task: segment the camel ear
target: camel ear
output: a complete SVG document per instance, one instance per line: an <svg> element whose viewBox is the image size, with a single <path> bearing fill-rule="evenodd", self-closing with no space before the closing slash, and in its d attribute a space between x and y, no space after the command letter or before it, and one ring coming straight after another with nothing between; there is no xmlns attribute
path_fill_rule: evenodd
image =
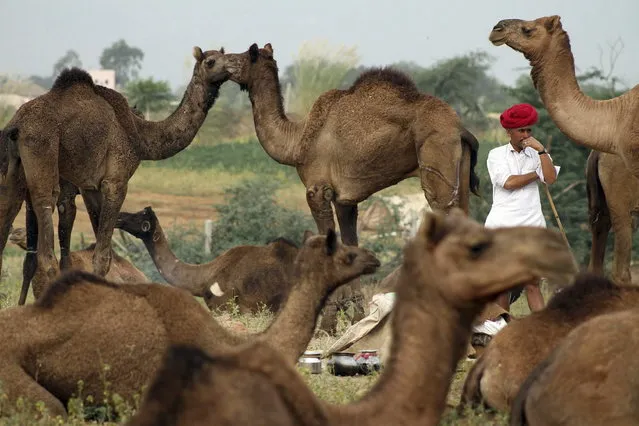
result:
<svg viewBox="0 0 639 426"><path fill-rule="evenodd" d="M271 44L269 43L268 43L264 45L263 49L266 53L269 58L272 58L273 56L273 49Z"/></svg>
<svg viewBox="0 0 639 426"><path fill-rule="evenodd" d="M561 28L561 20L560 16L556 15L554 15L549 17L545 20L544 25L547 31L550 33L554 32L556 30Z"/></svg>
<svg viewBox="0 0 639 426"><path fill-rule="evenodd" d="M196 60L196 61L200 62L203 60L204 56L202 51L200 47L196 46L194 46L193 49L193 56Z"/></svg>
<svg viewBox="0 0 639 426"><path fill-rule="evenodd" d="M314 235L315 235L312 231L308 230L305 230L303 236L302 244L306 243L306 241Z"/></svg>
<svg viewBox="0 0 639 426"><path fill-rule="evenodd" d="M223 54L225 54L225 50L223 46L220 48L220 53Z"/></svg>
<svg viewBox="0 0 639 426"><path fill-rule="evenodd" d="M254 43L250 46L249 50L249 54L250 60L252 63L256 62L259 56L259 49L257 44L255 43Z"/></svg>
<svg viewBox="0 0 639 426"><path fill-rule="evenodd" d="M333 229L329 229L327 233L326 240L326 253L328 256L332 256L335 252L337 248L337 237L335 232Z"/></svg>
<svg viewBox="0 0 639 426"><path fill-rule="evenodd" d="M425 238L429 245L437 245L444 237L448 232L448 228L445 222L445 218L443 214L438 212L427 212L425 215L419 230L418 235L419 235Z"/></svg>

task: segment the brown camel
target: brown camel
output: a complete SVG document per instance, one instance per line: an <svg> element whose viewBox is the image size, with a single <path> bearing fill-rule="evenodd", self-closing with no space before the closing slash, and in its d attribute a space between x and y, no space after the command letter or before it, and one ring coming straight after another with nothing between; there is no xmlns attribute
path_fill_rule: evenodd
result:
<svg viewBox="0 0 639 426"><path fill-rule="evenodd" d="M250 338L267 340L276 346L292 365L305 349L313 334L316 319L323 302L330 291L362 274L374 272L380 263L371 252L363 248L344 246L338 242L333 231L325 235L310 236L300 250L295 267L298 283L291 292L285 306L268 329L258 335L250 337L233 335L211 318L210 313L185 290L170 286L154 284L115 284L89 273L75 270L68 272L45 289L44 293L34 304L0 310L0 381L11 402L21 395L32 401L43 401L54 414L65 414L64 406L77 388L77 380L84 380L83 395L102 395L105 380L110 383L110 391L129 399L151 380L169 344L190 344L210 352L245 342ZM106 372L103 368L105 364L110 367Z"/></svg>
<svg viewBox="0 0 639 426"><path fill-rule="evenodd" d="M255 312L265 305L275 313L279 310L295 281L292 268L299 250L295 244L288 240L279 238L263 246L246 245L234 247L226 251L210 262L203 264L190 264L180 261L171 250L165 234L154 211L150 206L136 213L121 212L116 226L135 236L143 241L158 270L170 284L183 288L195 296L204 298L206 304L211 310L227 306L227 302L235 297L241 312Z"/></svg>
<svg viewBox="0 0 639 426"><path fill-rule="evenodd" d="M191 80L180 105L168 118L159 122L145 121L132 112L124 97L116 92L94 84L88 73L76 68L63 71L49 92L23 105L16 113L3 132L0 147L7 152L0 166L0 173L6 175L3 193L0 199L0 216L4 222L12 222L15 217L16 191L20 167L23 167L30 198L38 224L38 266L50 281L59 271L53 248L52 208L59 196L59 178L65 179L80 189L92 213L99 213L93 262L94 271L103 277L109 269L111 258L110 242L117 216L126 195L128 181L142 160L160 160L176 154L191 142L216 98L221 84L228 79L228 72L215 62L224 54L218 51L202 52L198 46L192 51L196 61ZM0 254L6 244L8 225L4 223L0 225Z"/></svg>
<svg viewBox="0 0 639 426"><path fill-rule="evenodd" d="M528 227L488 229L469 218L460 209L452 209L447 217L441 213L427 213L416 237L404 248L404 259L397 287L397 300L393 315L393 344L391 358L373 389L360 400L348 405L330 405L319 400L307 386L292 365L283 361L268 343L243 346L227 352L219 351L198 362L190 362L186 369L165 364L146 396L136 415L129 424L137 426L155 424L162 419L170 419L172 425L229 425L258 424L335 425L436 425L445 407L448 389L458 361L465 354L473 321L486 302L498 294L536 276L551 275L562 281L576 271L576 263L558 232L547 229ZM256 385L271 385L269 396L277 391L283 403L269 410L257 405L263 396L256 391L227 398L225 392L233 383L228 381L238 372L260 372L248 378ZM511 261L503 263L503 252L509 252ZM243 409L241 421L232 416ZM269 422L263 420L266 415L277 419Z"/></svg>
<svg viewBox="0 0 639 426"><path fill-rule="evenodd" d="M120 256L114 252L112 265L105 278L110 281L116 283L136 283L149 282L148 278L128 260ZM92 269L92 259L95 242L84 249L72 251L68 254L69 260L69 264L67 269L76 269L90 272ZM25 250L28 250L27 239L27 231L23 228L16 228L11 231L9 241ZM46 283L43 278L36 275L33 279L33 285L34 299L38 298L46 287ZM26 299L26 292L20 295L20 300ZM24 302L18 304L23 306Z"/></svg>
<svg viewBox="0 0 639 426"><path fill-rule="evenodd" d="M227 54L220 60L231 74L231 79L247 90L252 104L256 133L267 154L279 163L295 167L306 189L307 202L320 233L334 228L333 202L343 242L349 245L358 245L357 224L358 204L376 192L410 177L420 177L423 190L431 208L446 210L458 204L467 212L470 192L477 194L479 181L474 169L477 159L477 139L464 128L454 109L440 99L420 93L411 79L399 71L388 68L371 70L362 74L349 90L331 90L318 97L307 117L300 121L290 121L284 111L276 61L270 43L259 49L255 43L243 54ZM338 301L347 298L350 289L361 315L363 298L357 282L335 294L325 309L325 318L330 319L323 328L334 329L334 315Z"/></svg>
<svg viewBox="0 0 639 426"><path fill-rule="evenodd" d="M607 237L612 226L614 233L614 261L612 271L612 279L620 285L629 285L632 280L630 269L632 251L633 215L639 214L639 182L626 167L621 157L617 155L592 151L588 158L586 174L590 222L592 241L589 270L596 273L603 274Z"/></svg>
<svg viewBox="0 0 639 426"><path fill-rule="evenodd" d="M574 328L596 316L631 308L639 304L639 287L620 287L599 275L585 274L579 276L574 285L556 294L549 302L546 308L523 318L513 320L492 339L467 376L461 401L461 406L481 404L500 411L508 411L512 406L520 387L532 370L552 352Z"/></svg>
<svg viewBox="0 0 639 426"><path fill-rule="evenodd" d="M524 55L532 67L531 77L551 118L560 130L573 141L595 150L620 155L626 165L633 175L639 178L639 86L634 87L626 93L613 99L600 101L590 98L581 91L575 75L575 68L568 35L563 29L559 15L555 15L530 21L515 19L502 20L496 24L488 39L496 46L505 44Z"/></svg>
<svg viewBox="0 0 639 426"><path fill-rule="evenodd" d="M637 327L639 311L635 308L599 316L588 321L572 331L552 353L549 357L539 364L523 384L511 411L511 425L547 426L553 425L637 425L639 420L639 407L636 402L639 397L639 363L636 355L639 348L639 334Z"/></svg>

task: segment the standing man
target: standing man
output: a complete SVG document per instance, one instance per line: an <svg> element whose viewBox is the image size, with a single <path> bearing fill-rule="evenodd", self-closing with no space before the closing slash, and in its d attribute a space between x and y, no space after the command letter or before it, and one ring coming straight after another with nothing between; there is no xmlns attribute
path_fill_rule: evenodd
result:
<svg viewBox="0 0 639 426"><path fill-rule="evenodd" d="M514 105L503 112L500 117L500 121L510 139L508 144L493 149L488 153L487 166L493 188L493 203L485 223L486 227L492 228L501 227L530 226L547 227L542 211L537 180L545 184L551 184L555 182L559 168L554 166L551 158L541 143L532 136L532 126L538 121L538 113L532 105L526 103ZM543 309L544 301L539 285L540 280L537 278L524 286L530 310L535 311ZM510 307L509 292L498 296L497 303L508 311Z"/></svg>

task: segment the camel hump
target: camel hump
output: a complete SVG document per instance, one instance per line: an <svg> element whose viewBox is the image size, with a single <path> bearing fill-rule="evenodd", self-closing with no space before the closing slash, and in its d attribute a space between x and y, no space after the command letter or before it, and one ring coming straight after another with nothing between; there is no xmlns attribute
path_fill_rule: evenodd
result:
<svg viewBox="0 0 639 426"><path fill-rule="evenodd" d="M68 89L73 86L80 84L84 84L93 87L95 86L92 77L85 71L79 68L73 67L75 68L68 68L64 69L61 73L56 79L52 87L52 90L60 91Z"/></svg>
<svg viewBox="0 0 639 426"><path fill-rule="evenodd" d="M355 81L348 91L352 92L363 86L379 84L380 83L387 83L399 89L406 100L416 100L421 97L421 95L413 80L404 72L391 67L375 67L363 72Z"/></svg>
<svg viewBox="0 0 639 426"><path fill-rule="evenodd" d="M575 283L571 286L566 288L554 296L549 302L546 308L547 311L555 310L561 311L562 315L567 315L576 316L587 315L593 312L593 303L597 304L602 301L608 300L612 297L621 297L621 288L617 286L614 282L600 275L588 272L583 272L576 276Z"/></svg>
<svg viewBox="0 0 639 426"><path fill-rule="evenodd" d="M107 281L99 276L80 270L72 270L65 273L49 285L43 294L35 301L35 306L42 308L52 308L68 291L71 287L84 284L89 284L100 285L116 289L119 288L117 285Z"/></svg>

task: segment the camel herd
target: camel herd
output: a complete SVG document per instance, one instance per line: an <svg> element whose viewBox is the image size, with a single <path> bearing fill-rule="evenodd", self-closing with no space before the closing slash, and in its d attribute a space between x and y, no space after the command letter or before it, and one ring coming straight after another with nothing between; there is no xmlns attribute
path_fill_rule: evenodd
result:
<svg viewBox="0 0 639 426"><path fill-rule="evenodd" d="M442 100L420 93L411 79L394 68L377 68L363 73L348 90L329 90L317 99L306 118L292 122L285 113L272 45L237 53L194 48L194 72L179 107L165 121L147 122L118 92L95 85L86 72L76 68L63 71L49 92L23 105L0 134L0 255L10 238L26 250L19 306L0 310L0 388L10 403L21 397L42 402L51 414L65 416L67 404L82 384L82 395L101 395L107 381L111 392L127 400L143 398L129 425L436 425L440 421L456 365L465 356L475 318L495 296L540 276L567 287L552 298L545 309L511 322L489 342L466 378L459 409L480 406L511 413L511 425L584 424L639 424L639 364L634 361L639 337L634 325L639 319L639 289L629 286L632 219L637 203L631 194L639 185L639 86L610 101L595 101L583 94L577 83L569 40L557 15L529 21L503 19L491 30L489 41L521 51L532 65L531 76L553 121L569 138L594 150L588 161L587 178L593 240L590 273L578 274L574 257L558 231L527 227L487 229L468 216L469 197L477 191L477 141L451 107ZM300 246L281 238L260 246L237 246L203 265L185 264L174 255L152 207L136 213L120 212L130 179L142 160L160 160L176 154L190 144L218 96L220 86L231 80L249 93L259 142L274 161L297 168L319 235L307 232ZM418 232L404 247L402 264L391 276L397 299L392 315L392 345L387 363L374 387L357 402L338 406L317 399L294 366L312 338L320 312L347 296L358 297L360 276L374 272L381 265L374 253L357 245L357 205L372 194L409 177L417 177L433 211L425 214ZM262 334L239 336L221 326L194 297L201 297L210 311L237 297L242 313L265 305L276 313L274 321ZM170 287L151 283L135 266L111 251L111 236L117 227L141 239ZM69 251L78 193L84 198L97 241L88 250ZM605 241L611 226L615 233L615 262L611 281L602 276ZM55 259L52 212L58 208L61 259ZM26 229L10 229L24 201L26 205ZM24 305L31 284L35 302ZM12 414L4 404L0 415Z"/></svg>

